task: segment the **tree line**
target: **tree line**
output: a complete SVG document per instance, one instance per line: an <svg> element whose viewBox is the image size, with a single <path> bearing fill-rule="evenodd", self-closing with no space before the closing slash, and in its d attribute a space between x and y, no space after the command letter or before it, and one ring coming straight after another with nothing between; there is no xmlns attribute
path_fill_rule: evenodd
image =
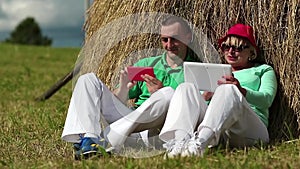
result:
<svg viewBox="0 0 300 169"><path fill-rule="evenodd" d="M10 33L10 37L4 40L4 42L8 43L19 44L33 45L42 46L51 46L52 42L52 39L46 36L44 36L43 37L42 32L40 27L33 17L27 17L18 24L14 30Z"/></svg>

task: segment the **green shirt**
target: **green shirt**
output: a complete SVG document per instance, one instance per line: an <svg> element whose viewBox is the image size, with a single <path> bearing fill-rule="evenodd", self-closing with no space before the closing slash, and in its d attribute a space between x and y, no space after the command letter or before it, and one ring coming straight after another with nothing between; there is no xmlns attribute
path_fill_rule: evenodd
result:
<svg viewBox="0 0 300 169"><path fill-rule="evenodd" d="M268 126L269 109L275 97L277 90L277 82L274 70L271 66L264 64L260 65L255 65L254 67L233 72L235 79L236 77L239 81L241 86L247 90L246 97L247 102L249 103L251 107L256 113L266 126Z"/></svg>
<svg viewBox="0 0 300 169"><path fill-rule="evenodd" d="M163 84L163 86L169 86L175 89L180 83L184 82L183 67L182 65L177 66L176 68L172 68L167 64L166 57L166 53L163 54L158 56L157 56L145 58L140 60L136 63L135 62L134 66L143 67L153 67L154 69L154 73L157 79L161 81ZM134 87L129 90L129 99L135 99L135 103L136 107L140 106L144 101L150 97L150 94L147 87L145 82L141 81L139 81ZM189 56L188 55L185 61L195 61Z"/></svg>

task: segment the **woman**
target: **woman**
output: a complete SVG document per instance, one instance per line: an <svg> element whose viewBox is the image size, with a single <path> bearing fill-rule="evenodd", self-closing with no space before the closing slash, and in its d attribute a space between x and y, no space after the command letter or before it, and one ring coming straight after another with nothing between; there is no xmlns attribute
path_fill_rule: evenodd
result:
<svg viewBox="0 0 300 169"><path fill-rule="evenodd" d="M272 103L276 94L277 88L277 83L275 73L271 66L256 62L258 50L253 33L253 27L242 24L236 24L229 29L225 36L217 41L223 53L223 58L225 62L231 65L233 74L230 76L223 76L218 82L219 85L214 93L208 92L204 92L200 93L193 84L187 83L181 84L176 90L170 105L165 123L160 134L160 138L167 143L164 145L167 150L167 157L173 157L178 155L185 156L192 156L190 155L202 156L206 147L217 145L222 137L230 146L236 147L251 146L259 142L269 143L269 135L267 130L269 113L268 110Z"/></svg>

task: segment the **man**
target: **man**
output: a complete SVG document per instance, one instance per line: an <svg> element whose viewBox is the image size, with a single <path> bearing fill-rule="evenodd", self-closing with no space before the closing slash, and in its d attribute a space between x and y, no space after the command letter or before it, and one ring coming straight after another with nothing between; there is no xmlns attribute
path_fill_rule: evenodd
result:
<svg viewBox="0 0 300 169"><path fill-rule="evenodd" d="M112 93L101 80L93 73L90 73L80 76L77 82L72 95L64 128L62 135L63 140L74 143L75 151L75 158L86 157L99 153L99 149L103 152L107 144L110 143L114 149L122 145L131 134L150 129L160 129L164 122L170 100L176 87L184 81L182 65L183 61L196 61L188 55L188 45L192 39L192 33L187 23L178 17L174 16L170 16L163 21L161 27L161 39L162 45L166 52L158 56L141 59L133 66L154 67L155 78L146 74L142 76L145 81L135 82L131 82L128 78L126 69L120 72L119 87ZM126 104L127 100L135 98L136 109L127 108ZM109 125L103 130L99 122L104 119Z"/></svg>

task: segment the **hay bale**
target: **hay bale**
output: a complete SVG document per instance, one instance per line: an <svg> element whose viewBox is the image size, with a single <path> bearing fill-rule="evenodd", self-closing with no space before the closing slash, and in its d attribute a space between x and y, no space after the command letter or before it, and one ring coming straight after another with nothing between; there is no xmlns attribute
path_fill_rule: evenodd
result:
<svg viewBox="0 0 300 169"><path fill-rule="evenodd" d="M268 1L246 0L222 0L216 1L194 0L171 0L167 1L157 0L95 0L88 12L88 16L85 28L87 35L86 41L88 42L98 30L117 19L133 14L144 12L160 12L173 14L184 18L203 31L216 47L217 39L222 36L227 29L232 25L238 22L253 25L255 32L261 51L262 60L273 66L277 75L279 85L278 92L273 105L270 111L270 121L269 130L271 139L281 139L285 140L292 139L299 136L300 116L299 96L300 90L299 84L300 78L300 69L299 65L300 45L299 29L300 21L300 8L298 0L272 0ZM98 58L95 56L103 55L102 48L95 48L87 45L85 51L82 55L88 56L82 69L82 73L92 71L97 72L97 75L107 84L116 83L118 71L120 66L132 62L125 59L133 52L139 50L159 47L158 37L150 34L146 34L129 37L115 44L108 49L104 49L104 57ZM129 32L133 27L128 28L124 27L124 30L104 31L102 35L111 38L114 31ZM148 53L143 55L147 56Z"/></svg>

